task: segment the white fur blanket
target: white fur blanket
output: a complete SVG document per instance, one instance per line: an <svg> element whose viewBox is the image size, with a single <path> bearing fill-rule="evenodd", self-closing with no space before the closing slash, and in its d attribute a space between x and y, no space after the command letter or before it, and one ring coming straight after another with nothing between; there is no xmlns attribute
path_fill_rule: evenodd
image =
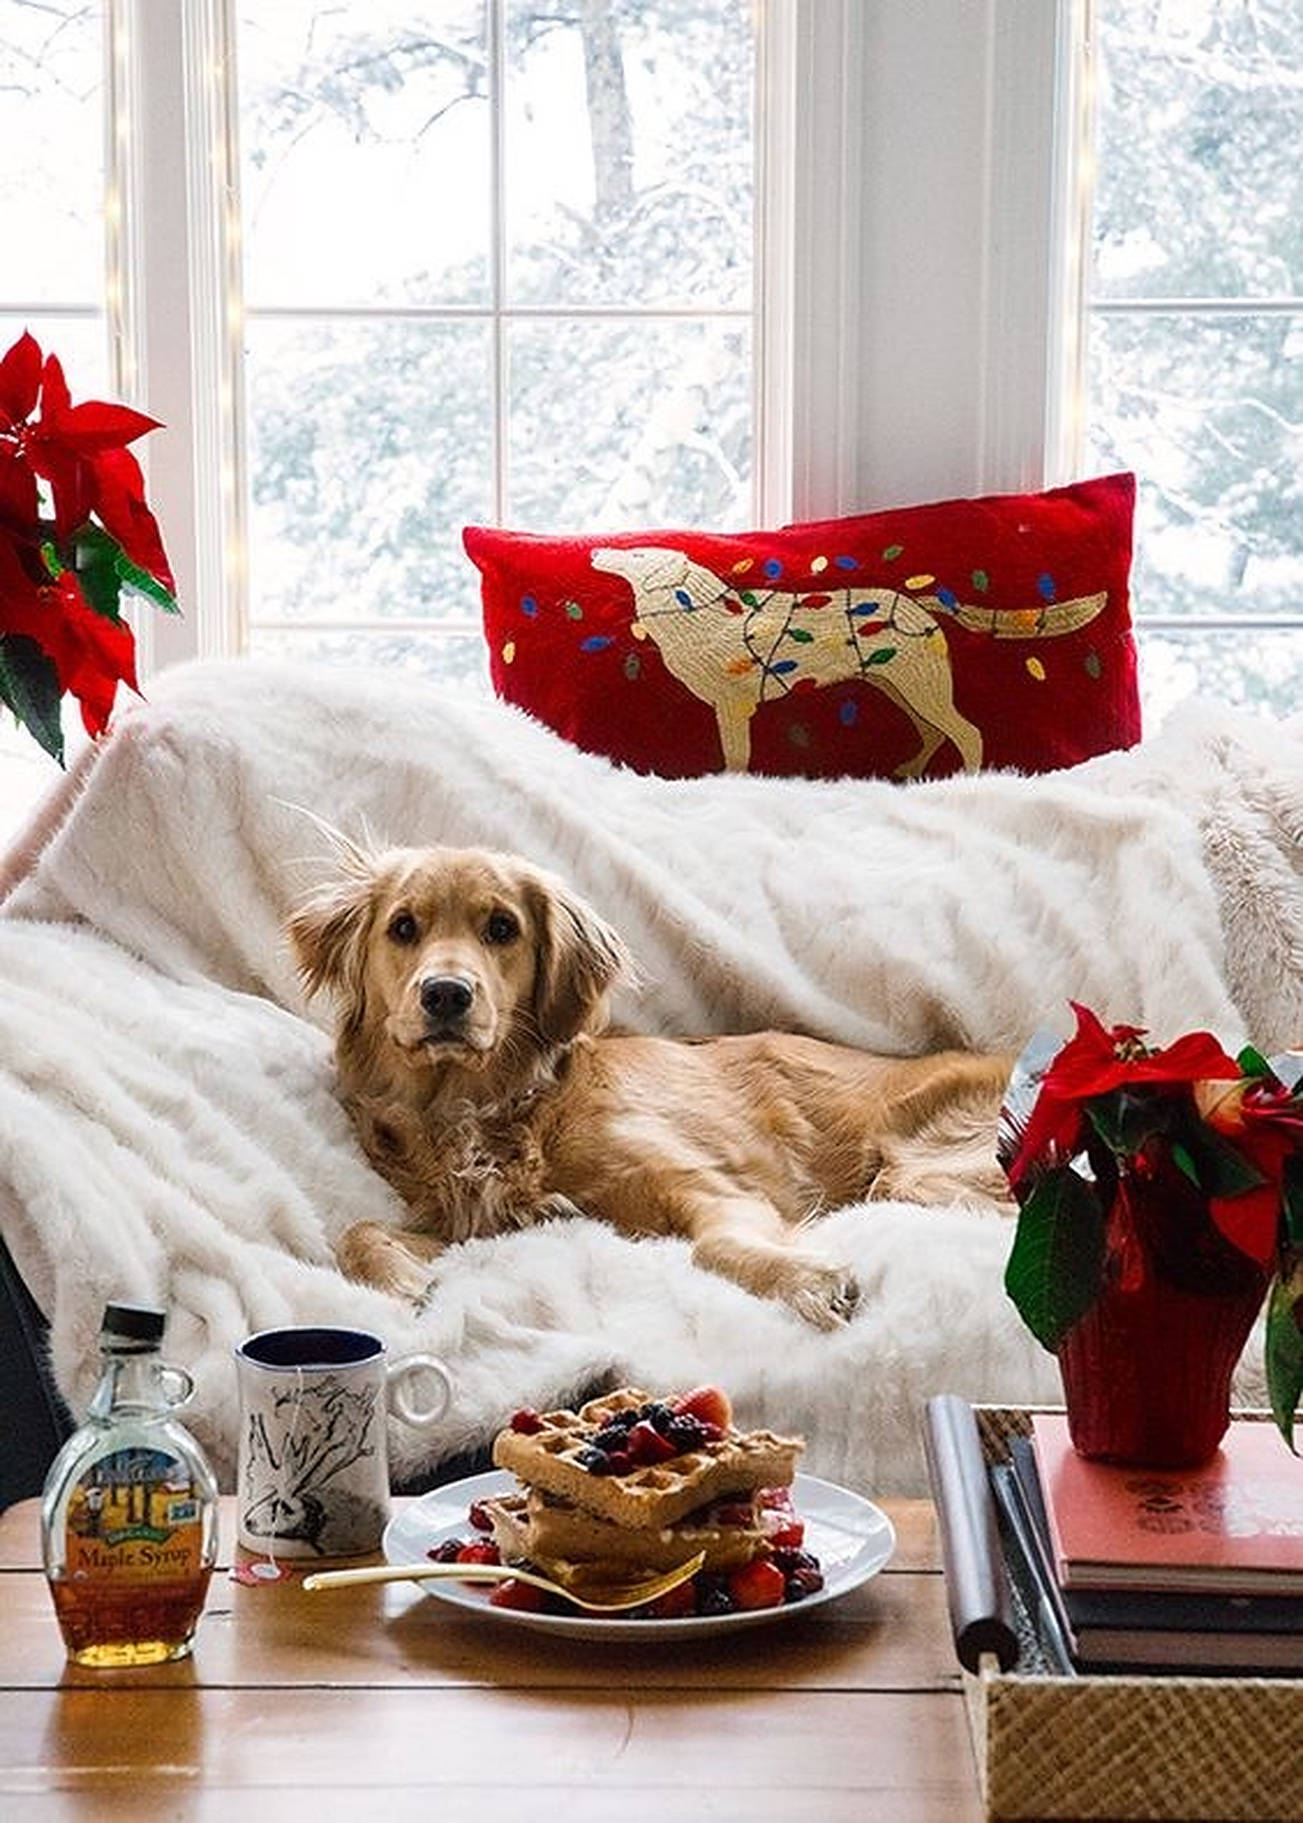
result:
<svg viewBox="0 0 1303 1823"><path fill-rule="evenodd" d="M714 1379L730 1387L744 1421L805 1432L808 1469L872 1493L921 1491L920 1404L936 1390L1007 1403L1058 1398L1057 1369L1022 1329L1000 1286L1011 1227L997 1217L884 1204L836 1213L816 1231L829 1252L856 1267L866 1295L852 1324L829 1336L691 1266L682 1242L627 1242L594 1222L563 1223L450 1251L425 1314L341 1279L331 1264L331 1240L353 1219L399 1215L395 1200L362 1159L333 1095L326 1006L305 1007L280 932L285 909L324 864L326 842L300 810L396 841L478 843L519 851L565 875L624 933L647 975L643 992L615 1009L630 1026L681 1033L782 1026L899 1053L951 1043L1016 1047L1041 1023L1069 1029L1069 996L1167 1039L1196 1024L1273 1049L1303 1036L1303 720L1282 727L1223 711L1198 710L1142 748L1039 779L990 774L929 784L641 778L579 753L512 710L406 681L247 663L195 665L167 674L51 802L10 861L11 887L0 928L0 1225L50 1324L54 1370L75 1409L89 1394L101 1306L116 1295L169 1308L168 1353L197 1376L193 1423L229 1485L236 1429L232 1346L249 1331L286 1322L344 1322L376 1328L394 1348L433 1347L454 1369L456 1403L434 1433L391 1429L393 1469L405 1480L484 1443L515 1406L563 1401L607 1374L661 1388Z"/></svg>

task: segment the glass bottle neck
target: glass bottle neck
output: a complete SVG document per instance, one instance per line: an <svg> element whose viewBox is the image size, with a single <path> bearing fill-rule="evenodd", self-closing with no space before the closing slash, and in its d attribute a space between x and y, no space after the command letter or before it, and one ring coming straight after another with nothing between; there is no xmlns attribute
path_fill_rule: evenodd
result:
<svg viewBox="0 0 1303 1823"><path fill-rule="evenodd" d="M112 1412L126 1410L163 1412L170 1407L160 1380L160 1360L156 1351L121 1354L103 1351L101 1378L88 1411L89 1419L105 1419Z"/></svg>

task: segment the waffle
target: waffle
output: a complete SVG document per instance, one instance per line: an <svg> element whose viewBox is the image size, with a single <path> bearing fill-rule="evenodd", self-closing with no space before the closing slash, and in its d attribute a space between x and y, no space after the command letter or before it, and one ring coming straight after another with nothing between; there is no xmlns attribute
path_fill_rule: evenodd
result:
<svg viewBox="0 0 1303 1823"><path fill-rule="evenodd" d="M705 1553L704 1570L719 1571L733 1568L766 1553L770 1528L758 1512L745 1524L721 1524L714 1520L709 1506L670 1526L630 1528L619 1526L535 1489L524 1495L508 1495L482 1502L500 1552L506 1562L528 1561L545 1567L555 1562L599 1563L625 1570L670 1571L699 1552Z"/></svg>
<svg viewBox="0 0 1303 1823"><path fill-rule="evenodd" d="M723 1496L790 1484L804 1442L762 1430L744 1433L731 1426L720 1439L653 1465L637 1467L622 1474L593 1474L580 1459L594 1435L613 1415L649 1404L649 1395L636 1388L625 1388L586 1403L579 1411L557 1410L538 1415L540 1428L531 1432L508 1429L498 1433L493 1446L494 1465L512 1472L528 1487L539 1489L619 1527L658 1530L672 1525L697 1508Z"/></svg>

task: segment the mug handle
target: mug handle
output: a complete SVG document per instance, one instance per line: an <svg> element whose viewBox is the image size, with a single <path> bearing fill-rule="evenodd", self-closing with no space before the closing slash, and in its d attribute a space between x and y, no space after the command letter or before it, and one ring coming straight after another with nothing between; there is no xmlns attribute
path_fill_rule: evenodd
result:
<svg viewBox="0 0 1303 1823"><path fill-rule="evenodd" d="M436 1422L447 1411L452 1395L451 1377L445 1364L434 1356L420 1353L401 1357L386 1367L386 1384L390 1407L400 1419L414 1426L422 1427ZM409 1381L421 1375L431 1377L438 1382L438 1395L433 1405L414 1404L409 1394Z"/></svg>

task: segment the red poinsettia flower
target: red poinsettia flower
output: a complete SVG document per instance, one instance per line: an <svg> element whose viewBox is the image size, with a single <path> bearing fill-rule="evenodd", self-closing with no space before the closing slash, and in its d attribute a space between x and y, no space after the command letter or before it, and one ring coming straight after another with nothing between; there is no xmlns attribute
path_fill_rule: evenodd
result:
<svg viewBox="0 0 1303 1823"><path fill-rule="evenodd" d="M1077 1034L1062 1047L1041 1081L1037 1101L1007 1174L1015 1188L1032 1167L1048 1159L1063 1160L1081 1148L1085 1122L1084 1104L1124 1086L1189 1084L1207 1078L1238 1077L1239 1067L1209 1032L1188 1033L1166 1048L1150 1049L1144 1042L1145 1028L1121 1024L1107 1029L1090 1009L1073 1002Z"/></svg>
<svg viewBox="0 0 1303 1823"><path fill-rule="evenodd" d="M57 758L63 757L58 704L66 692L78 699L84 724L93 736L105 730L119 682L136 688L133 634L119 611L122 589L140 590L165 609L175 611L175 583L156 521L146 502L142 470L127 446L158 425L156 420L126 406L94 401L73 405L61 363L26 332L0 359L0 701L5 702Z"/></svg>

